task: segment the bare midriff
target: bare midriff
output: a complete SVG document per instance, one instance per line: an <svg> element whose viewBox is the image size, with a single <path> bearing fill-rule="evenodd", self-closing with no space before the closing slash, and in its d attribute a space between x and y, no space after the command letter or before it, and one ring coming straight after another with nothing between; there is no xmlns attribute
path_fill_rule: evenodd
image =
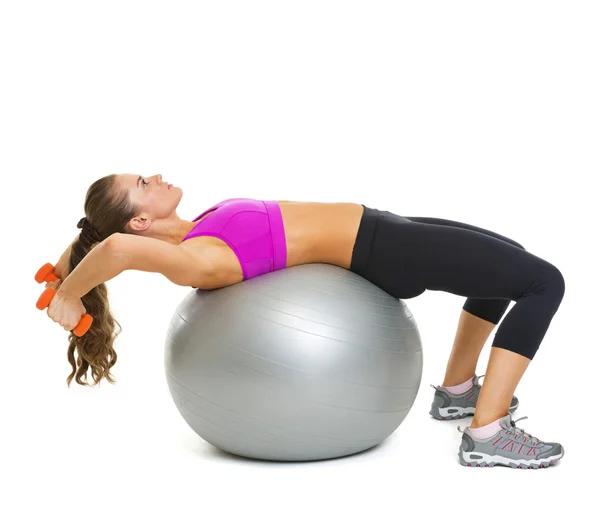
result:
<svg viewBox="0 0 600 516"><path fill-rule="evenodd" d="M325 263L349 269L355 242L363 211L363 205L352 203L333 203L278 201L281 210L286 237L287 257L286 266L290 267L310 263ZM194 286L203 289L219 288L243 281L243 273L237 257L231 248L219 238L210 236L199 236L185 241L181 244L200 254L207 268L204 284ZM211 211L202 217L210 216Z"/></svg>

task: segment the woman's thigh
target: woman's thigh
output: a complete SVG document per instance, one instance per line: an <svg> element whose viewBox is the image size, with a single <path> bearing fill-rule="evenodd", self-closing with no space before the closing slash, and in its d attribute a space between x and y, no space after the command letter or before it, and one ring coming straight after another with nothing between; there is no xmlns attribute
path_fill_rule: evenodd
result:
<svg viewBox="0 0 600 516"><path fill-rule="evenodd" d="M420 221L416 218L403 217L387 212L379 212L376 230L373 236L369 261L365 271L368 279L396 297L406 299L419 295L426 290L443 291L466 297L485 299L519 299L535 279L540 267L550 264L525 250L518 244L496 234L452 221L442 223Z"/></svg>

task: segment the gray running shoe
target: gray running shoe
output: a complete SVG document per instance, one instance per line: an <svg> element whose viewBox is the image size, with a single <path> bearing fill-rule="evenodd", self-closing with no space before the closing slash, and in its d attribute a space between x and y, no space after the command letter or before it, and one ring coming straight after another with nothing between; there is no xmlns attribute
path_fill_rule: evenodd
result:
<svg viewBox="0 0 600 516"><path fill-rule="evenodd" d="M564 456L564 450L561 444L557 443L544 442L516 427L515 423L526 417L513 421L511 413L500 419L501 429L493 436L485 440L479 440L473 437L468 426L465 430L458 429L463 435L458 455L460 464L464 466L475 467L491 467L497 465L508 466L512 468L531 469L544 468L557 463Z"/></svg>
<svg viewBox="0 0 600 516"><path fill-rule="evenodd" d="M451 393L443 387L431 385L435 390L434 398L431 406L430 415L439 420L453 420L468 417L473 415L481 387L479 379L486 375L476 376L473 377L473 386L469 390L462 394L457 395ZM509 409L509 413L514 413L518 407L519 403L518 399L513 396Z"/></svg>

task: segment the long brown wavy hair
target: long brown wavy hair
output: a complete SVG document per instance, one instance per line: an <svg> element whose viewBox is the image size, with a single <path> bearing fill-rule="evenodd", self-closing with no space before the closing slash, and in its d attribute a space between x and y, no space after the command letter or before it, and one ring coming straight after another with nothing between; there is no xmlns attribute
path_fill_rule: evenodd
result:
<svg viewBox="0 0 600 516"><path fill-rule="evenodd" d="M116 364L117 354L113 346L115 340L122 328L110 312L107 287L104 283L90 290L82 299L86 312L92 316L94 322L88 331L80 338L71 332L68 337L69 343L67 355L72 371L66 380L69 387L73 379L80 385L94 386L104 378L114 385L115 381L110 372L110 368ZM70 249L69 266L64 275L68 275L83 259L94 246L114 233L132 233L128 228L128 222L138 214L136 207L130 200L126 189L118 190L116 182L117 175L113 174L98 179L88 188L84 205L84 211L88 224L72 244ZM88 383L88 370L91 370L93 383Z"/></svg>

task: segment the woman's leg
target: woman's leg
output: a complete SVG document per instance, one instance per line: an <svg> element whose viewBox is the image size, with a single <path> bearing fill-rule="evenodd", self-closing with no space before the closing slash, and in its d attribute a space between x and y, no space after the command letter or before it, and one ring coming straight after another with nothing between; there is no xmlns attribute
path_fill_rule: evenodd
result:
<svg viewBox="0 0 600 516"><path fill-rule="evenodd" d="M373 233L371 250L364 271L368 279L399 298L406 299L419 295L426 290L443 291L466 297L465 310L493 324L498 324L511 299L515 304L499 325L493 343L486 377L476 408L475 424L484 425L492 420L507 414L514 390L529 362L534 357L564 294L564 279L559 270L553 265L515 244L481 230L460 227L460 223L442 223L421 222L416 218L401 217L381 211Z"/></svg>
<svg viewBox="0 0 600 516"><path fill-rule="evenodd" d="M529 357L498 347L492 346L488 363L485 374L486 379L481 388L470 427L477 428L485 426L506 415L517 386L531 361Z"/></svg>
<svg viewBox="0 0 600 516"><path fill-rule="evenodd" d="M483 319L480 325L472 319L467 326L475 332L463 332L463 338L456 339L457 359L471 351L479 354L485 341L485 321L495 326L504 314L511 299L515 300L516 304L500 327L492 346L485 381L480 392L471 428L484 426L507 414L515 389L530 362L533 358L564 295L564 279L556 267L526 252L522 246L499 235L471 226L440 220L409 218L412 222L455 228L462 232L469 231L492 237L513 247L515 252L496 256L492 255L493 245L487 249L485 238L474 239L472 251L477 256L480 252L479 260L492 261L494 273L502 272L496 280L506 285L491 285L487 292L480 291L479 296L492 297L496 291L501 299L483 299L470 295L465 303L464 310ZM445 280L451 289L461 279L459 275ZM472 273L476 278L482 268L477 265ZM501 264L502 257L508 259L507 263ZM494 326L487 326L490 332Z"/></svg>
<svg viewBox="0 0 600 516"><path fill-rule="evenodd" d="M462 309L460 314L456 332L452 347L446 367L444 379L440 386L446 387L457 386L473 379L476 373L476 369L481 352L491 333L496 326L495 324L480 318Z"/></svg>
<svg viewBox="0 0 600 516"><path fill-rule="evenodd" d="M459 455L461 464L491 466L498 464L531 468L544 467L561 458L564 452L559 443L543 443L516 428L509 415L510 400L529 363L534 357L563 298L565 286L563 276L554 265L520 247L487 234L454 225L419 222L387 212L368 209L361 222L350 269L399 299L407 299L418 296L427 290L443 291L468 298L470 310L475 305L476 316L494 324L499 323L493 342L486 375L475 410L474 424L464 432ZM501 306L513 300L515 304L500 323L503 312Z"/></svg>
<svg viewBox="0 0 600 516"><path fill-rule="evenodd" d="M503 299L480 299L468 298L465 302L459 318L457 329L447 365L444 379L441 385L445 387L459 385L473 378L481 352L491 333L509 306L511 300ZM520 248L525 249L522 245L513 240L492 231L460 222L445 219L425 217L405 217L410 221L445 226L458 227L488 235Z"/></svg>

